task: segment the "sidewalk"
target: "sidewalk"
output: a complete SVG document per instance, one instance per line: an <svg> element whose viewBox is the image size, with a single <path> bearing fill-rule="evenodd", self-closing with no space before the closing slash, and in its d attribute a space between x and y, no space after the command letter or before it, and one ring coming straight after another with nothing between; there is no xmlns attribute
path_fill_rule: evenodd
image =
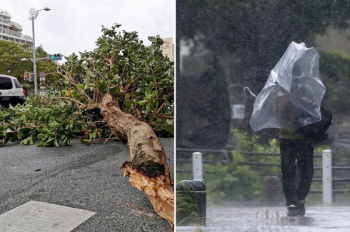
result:
<svg viewBox="0 0 350 232"><path fill-rule="evenodd" d="M287 211L285 207L264 207L238 208L231 208L217 207L215 208L207 208L207 215L206 226L177 226L175 231L198 232L226 231L243 232L314 232L350 232L350 207L307 207L305 217L289 217L285 215Z"/></svg>

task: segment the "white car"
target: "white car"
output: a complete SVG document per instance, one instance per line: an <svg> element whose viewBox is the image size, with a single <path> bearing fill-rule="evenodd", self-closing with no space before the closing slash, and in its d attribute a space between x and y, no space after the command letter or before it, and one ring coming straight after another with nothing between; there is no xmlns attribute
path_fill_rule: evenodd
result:
<svg viewBox="0 0 350 232"><path fill-rule="evenodd" d="M0 74L0 105L6 108L8 108L10 104L13 106L17 104L23 104L25 101L24 97L26 96L25 90L22 87L17 78L12 76Z"/></svg>

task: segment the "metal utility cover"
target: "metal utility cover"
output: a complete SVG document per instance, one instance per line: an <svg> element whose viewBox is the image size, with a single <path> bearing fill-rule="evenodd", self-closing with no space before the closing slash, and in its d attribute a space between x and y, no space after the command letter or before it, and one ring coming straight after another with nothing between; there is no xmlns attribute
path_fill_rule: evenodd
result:
<svg viewBox="0 0 350 232"><path fill-rule="evenodd" d="M0 231L5 232L19 232L17 231L26 232L68 232L72 230L95 214L94 212L58 205L35 201L30 201L1 215L0 216Z"/></svg>

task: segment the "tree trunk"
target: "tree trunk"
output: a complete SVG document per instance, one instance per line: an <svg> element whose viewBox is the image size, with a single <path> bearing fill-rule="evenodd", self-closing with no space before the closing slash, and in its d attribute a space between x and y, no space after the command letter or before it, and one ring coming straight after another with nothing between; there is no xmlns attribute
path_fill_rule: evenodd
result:
<svg viewBox="0 0 350 232"><path fill-rule="evenodd" d="M130 162L126 161L121 167L124 172L124 176L129 176L129 180L131 185L146 193L156 212L161 216L167 220L173 225L174 223L174 193L171 184L169 169L166 161L167 157L161 144L150 125L136 118L129 114L124 113L120 108L118 104L118 100L114 98L111 94L106 94L103 99L100 107L100 111L113 133L121 135L127 139L130 152Z"/></svg>

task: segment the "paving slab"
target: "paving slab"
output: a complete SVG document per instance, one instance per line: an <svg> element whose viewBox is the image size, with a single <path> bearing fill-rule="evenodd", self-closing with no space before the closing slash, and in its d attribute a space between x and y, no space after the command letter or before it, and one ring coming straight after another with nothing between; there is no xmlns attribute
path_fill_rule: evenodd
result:
<svg viewBox="0 0 350 232"><path fill-rule="evenodd" d="M240 232L317 232L350 232L350 207L307 207L305 217L290 217L286 215L287 211L285 207L253 207L247 208L235 207L216 207L214 208L207 208L206 226L176 226L176 231L197 232L235 231Z"/></svg>
<svg viewBox="0 0 350 232"><path fill-rule="evenodd" d="M55 232L69 232L88 219L96 213L94 212L68 207L58 205L35 201L30 201L9 211L1 215L0 216L0 232L15 232L19 231L26 232L46 232L50 231Z"/></svg>

